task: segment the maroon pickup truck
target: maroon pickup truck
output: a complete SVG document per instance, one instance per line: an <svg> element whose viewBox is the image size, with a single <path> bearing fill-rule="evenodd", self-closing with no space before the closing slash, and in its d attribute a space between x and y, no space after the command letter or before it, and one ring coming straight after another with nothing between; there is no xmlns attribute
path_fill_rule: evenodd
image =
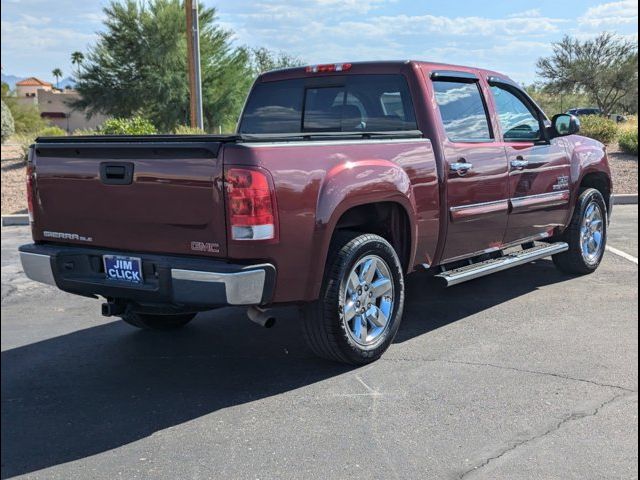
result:
<svg viewBox="0 0 640 480"><path fill-rule="evenodd" d="M579 119L563 113L550 120L517 84L501 73L472 68L415 61L320 65L267 72L254 82L235 135L39 138L29 152L27 174L33 243L19 248L26 276L78 295L105 297L102 314L119 316L135 327L170 330L185 325L199 312L229 305L247 305L249 318L268 327L273 321L272 305L300 304L301 322L311 350L326 358L359 365L375 360L389 347L399 327L403 311L405 276L417 269L427 269L449 286L548 256L565 272L584 275L597 269L605 248L612 186L605 146L578 135Z"/></svg>

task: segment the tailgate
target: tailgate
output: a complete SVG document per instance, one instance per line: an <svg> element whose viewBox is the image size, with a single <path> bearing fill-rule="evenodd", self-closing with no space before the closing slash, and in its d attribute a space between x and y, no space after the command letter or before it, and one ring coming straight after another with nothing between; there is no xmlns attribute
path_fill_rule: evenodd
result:
<svg viewBox="0 0 640 480"><path fill-rule="evenodd" d="M37 142L31 156L35 170L35 184L32 227L34 240L108 248L129 251L203 255L217 257L226 256L226 231L222 176L221 141L197 142L155 142L151 141L111 142L102 140L94 143Z"/></svg>

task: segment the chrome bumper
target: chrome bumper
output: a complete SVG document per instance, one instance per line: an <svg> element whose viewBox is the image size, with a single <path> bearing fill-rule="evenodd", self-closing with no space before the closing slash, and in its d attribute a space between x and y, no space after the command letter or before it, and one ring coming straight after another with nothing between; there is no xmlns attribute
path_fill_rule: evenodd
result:
<svg viewBox="0 0 640 480"><path fill-rule="evenodd" d="M268 263L253 265L236 265L217 260L186 258L139 254L144 264L152 264L156 275L149 275L142 284L128 284L107 279L104 272L90 267L89 257L99 257L113 252L52 246L27 245L20 248L20 259L26 276L32 280L55 286L65 291L86 295L100 295L106 297L142 302L188 305L201 307L231 305L261 305L270 301L275 281L275 267Z"/></svg>
<svg viewBox="0 0 640 480"><path fill-rule="evenodd" d="M264 269L243 271L231 273L224 273L177 269L172 269L171 274L174 291L178 291L192 287L191 282L202 285L206 288L206 286L214 284L223 284L228 305L257 305L261 303L265 285L266 274Z"/></svg>
<svg viewBox="0 0 640 480"><path fill-rule="evenodd" d="M51 264L51 257L48 255L38 254L34 253L20 252L20 258L24 273L30 279L42 283L57 286Z"/></svg>

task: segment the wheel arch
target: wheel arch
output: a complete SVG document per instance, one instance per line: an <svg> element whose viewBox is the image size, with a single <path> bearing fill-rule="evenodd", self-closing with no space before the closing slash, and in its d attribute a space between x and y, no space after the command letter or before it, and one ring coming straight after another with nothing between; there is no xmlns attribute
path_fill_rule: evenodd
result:
<svg viewBox="0 0 640 480"><path fill-rule="evenodd" d="M338 232L351 230L356 232L377 234L389 242L397 253L404 271L409 272L414 262L416 245L416 230L414 211L413 207L407 196L400 195L396 197L374 202L368 201L352 203L345 199L338 207L317 240L319 254L313 276L315 280L312 284L312 297L316 298L319 294L329 251L332 240Z"/></svg>

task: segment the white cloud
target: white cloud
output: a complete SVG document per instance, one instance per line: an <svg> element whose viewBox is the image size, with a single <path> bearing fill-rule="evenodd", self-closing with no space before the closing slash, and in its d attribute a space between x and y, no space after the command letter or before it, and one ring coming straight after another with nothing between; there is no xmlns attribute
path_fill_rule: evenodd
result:
<svg viewBox="0 0 640 480"><path fill-rule="evenodd" d="M314 4L319 7L329 7L335 10L357 12L365 14L372 10L378 8L388 1L386 0L313 0Z"/></svg>
<svg viewBox="0 0 640 480"><path fill-rule="evenodd" d="M537 9L531 9L524 11L511 14L506 17L510 18L526 18L541 17L542 15L540 9L535 8Z"/></svg>
<svg viewBox="0 0 640 480"><path fill-rule="evenodd" d="M638 20L638 4L637 0L622 0L624 1L613 2L601 4L594 7L589 8L578 20L581 25L598 28L607 28L619 26L625 24L637 24Z"/></svg>

